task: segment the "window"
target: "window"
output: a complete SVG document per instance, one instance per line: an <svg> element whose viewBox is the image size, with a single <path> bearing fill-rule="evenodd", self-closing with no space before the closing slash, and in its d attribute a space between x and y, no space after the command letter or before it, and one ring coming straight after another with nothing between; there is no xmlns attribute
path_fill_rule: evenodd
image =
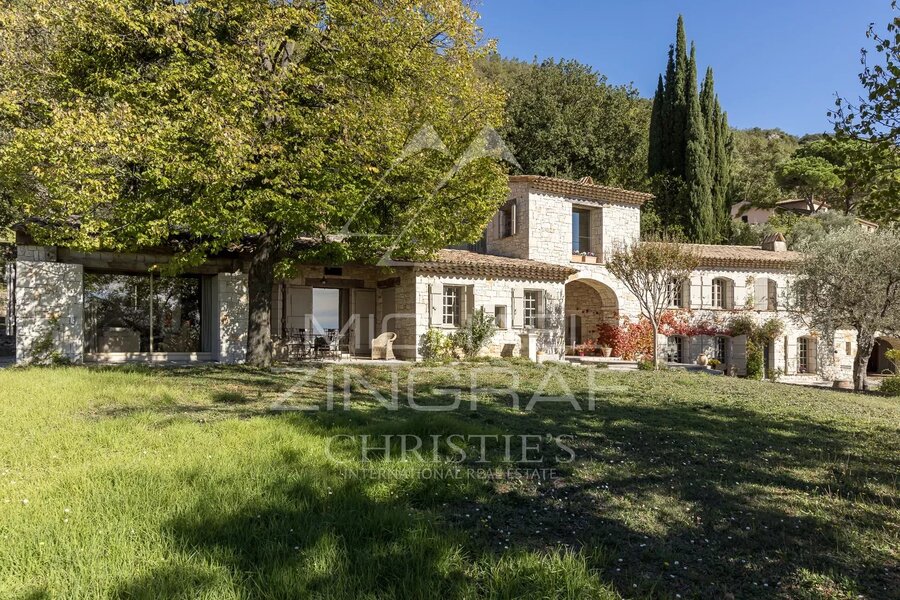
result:
<svg viewBox="0 0 900 600"><path fill-rule="evenodd" d="M685 283L675 279L670 281L668 291L668 304L670 308L684 308L684 291Z"/></svg>
<svg viewBox="0 0 900 600"><path fill-rule="evenodd" d="M524 300L523 304L524 326L527 328L539 328L539 316L540 296L541 292L536 290L526 290L524 293Z"/></svg>
<svg viewBox="0 0 900 600"><path fill-rule="evenodd" d="M461 310L462 288L458 286L444 286L443 291L442 316L443 316L442 322L446 325L457 326L461 325Z"/></svg>
<svg viewBox="0 0 900 600"><path fill-rule="evenodd" d="M712 285L712 295L711 302L713 308L725 309L729 309L733 308L732 295L732 282L724 278L718 278L713 280Z"/></svg>
<svg viewBox="0 0 900 600"><path fill-rule="evenodd" d="M502 208L499 214L500 218L499 227L500 225L499 238L505 238L516 234L516 204L514 200Z"/></svg>
<svg viewBox="0 0 900 600"><path fill-rule="evenodd" d="M667 341L668 362L683 363L683 337L669 337Z"/></svg>
<svg viewBox="0 0 900 600"><path fill-rule="evenodd" d="M799 372L808 374L810 365L809 362L810 355L809 350L809 338L800 338L798 341L798 362Z"/></svg>
<svg viewBox="0 0 900 600"><path fill-rule="evenodd" d="M590 235L590 211L582 209L573 209L572 214L572 253L591 252Z"/></svg>
<svg viewBox="0 0 900 600"><path fill-rule="evenodd" d="M713 353L712 359L713 357L723 363L727 363L727 358L728 338L722 336L718 336L714 338Z"/></svg>
<svg viewBox="0 0 900 600"><path fill-rule="evenodd" d="M122 275L116 274L84 273L84 335L85 351L89 353L188 352L198 352L202 350L201 312L203 304L201 296L201 279L197 277L163 277L147 274Z"/></svg>
<svg viewBox="0 0 900 600"><path fill-rule="evenodd" d="M749 221L749 219L747 215L743 215L740 220L744 223L748 223Z"/></svg>
<svg viewBox="0 0 900 600"><path fill-rule="evenodd" d="M495 324L498 329L508 329L507 306L503 305L498 305L494 307Z"/></svg>

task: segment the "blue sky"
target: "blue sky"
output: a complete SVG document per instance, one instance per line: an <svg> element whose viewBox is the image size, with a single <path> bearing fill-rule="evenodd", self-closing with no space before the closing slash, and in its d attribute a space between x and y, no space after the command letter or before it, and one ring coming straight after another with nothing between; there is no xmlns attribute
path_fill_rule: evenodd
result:
<svg viewBox="0 0 900 600"><path fill-rule="evenodd" d="M892 14L889 0L679 0L482 0L479 10L486 35L497 40L501 55L523 59L572 58L591 65L617 84L632 83L648 98L655 88L658 74L664 69L668 45L674 41L677 14L684 14L687 38L696 42L701 77L707 65L713 66L718 94L733 127L777 127L797 135L832 130L825 113L834 105L835 91L855 99L860 92L857 76L860 69L859 50L868 43L864 35L869 23L875 21L882 31Z"/></svg>

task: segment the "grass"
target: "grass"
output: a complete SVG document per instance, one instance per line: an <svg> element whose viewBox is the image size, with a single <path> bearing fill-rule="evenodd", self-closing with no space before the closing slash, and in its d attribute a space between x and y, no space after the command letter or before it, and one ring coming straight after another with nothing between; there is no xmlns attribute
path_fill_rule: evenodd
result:
<svg viewBox="0 0 900 600"><path fill-rule="evenodd" d="M0 598L691 598L900 598L900 508L900 403L891 399L675 372L620 373L580 368L484 362L450 367L319 369L272 373L236 368L168 369L109 368L7 369L0 372ZM543 462L517 465L519 445L507 461L502 443L488 443L482 464L478 435L536 435ZM477 380L476 410L465 393L459 409L426 413L410 408L405 393L411 376L415 404L435 408L454 402L445 390ZM391 457L360 463L361 435L390 436ZM402 433L426 438L420 459L399 460ZM393 376L400 382L399 409L390 411L371 391L389 400ZM445 442L451 433L468 456L461 465L451 463L460 454ZM564 437L576 460L547 440L547 434ZM336 383L335 410L326 410L328 379ZM340 408L346 378L350 408ZM437 460L432 452L430 435L438 435ZM543 399L524 411L537 391Z"/></svg>

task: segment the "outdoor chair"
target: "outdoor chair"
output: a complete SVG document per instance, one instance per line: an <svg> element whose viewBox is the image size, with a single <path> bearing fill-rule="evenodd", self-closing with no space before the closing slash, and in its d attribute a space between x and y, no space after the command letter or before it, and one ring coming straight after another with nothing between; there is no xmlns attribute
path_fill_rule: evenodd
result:
<svg viewBox="0 0 900 600"><path fill-rule="evenodd" d="M372 360L394 360L395 358L392 347L392 345L398 334L391 332L385 332L373 339L371 345L371 356Z"/></svg>

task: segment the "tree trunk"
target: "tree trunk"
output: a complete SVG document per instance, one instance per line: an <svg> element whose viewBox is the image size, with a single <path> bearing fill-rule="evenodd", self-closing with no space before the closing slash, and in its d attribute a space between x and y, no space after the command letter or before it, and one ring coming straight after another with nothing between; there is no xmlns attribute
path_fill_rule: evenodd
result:
<svg viewBox="0 0 900 600"><path fill-rule="evenodd" d="M653 340L652 339L653 356L654 366L654 370L659 370L659 366L660 362L659 358L660 354L659 349L658 333L659 327L658 323L654 320L651 320Z"/></svg>
<svg viewBox="0 0 900 600"><path fill-rule="evenodd" d="M274 282L274 270L277 260L276 244L277 234L272 228L259 238L256 251L252 257L248 276L249 314L247 363L252 366L266 368L270 367L272 362L271 315L272 301L272 293Z"/></svg>
<svg viewBox="0 0 900 600"><path fill-rule="evenodd" d="M857 391L862 391L866 389L866 374L869 360L875 344L875 340L873 334L863 329L858 329L857 340L857 352L854 361L853 378L854 376L854 389Z"/></svg>

